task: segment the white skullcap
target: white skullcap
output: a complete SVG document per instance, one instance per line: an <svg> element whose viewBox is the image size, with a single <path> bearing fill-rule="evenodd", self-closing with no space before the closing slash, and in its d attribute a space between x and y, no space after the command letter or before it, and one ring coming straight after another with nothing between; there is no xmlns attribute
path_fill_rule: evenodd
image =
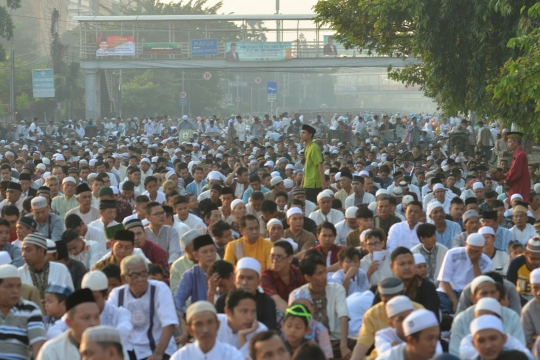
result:
<svg viewBox="0 0 540 360"><path fill-rule="evenodd" d="M278 171L274 171L269 174L273 177L281 176L280 175L280 173Z"/></svg>
<svg viewBox="0 0 540 360"><path fill-rule="evenodd" d="M157 163L157 162L159 158L158 156L154 156L153 158L152 156L151 162L156 163Z"/></svg>
<svg viewBox="0 0 540 360"><path fill-rule="evenodd" d="M44 208L46 208L48 205L47 199L45 197L41 196L37 196L31 199L31 208L34 210L38 210Z"/></svg>
<svg viewBox="0 0 540 360"><path fill-rule="evenodd" d="M482 298L476 303L475 307L475 311L480 310L490 311L501 317L502 317L502 307L499 301L493 298L485 297L486 298Z"/></svg>
<svg viewBox="0 0 540 360"><path fill-rule="evenodd" d="M484 188L484 184L483 186L482 182L478 182L480 181L476 182L473 185L473 190L482 189Z"/></svg>
<svg viewBox="0 0 540 360"><path fill-rule="evenodd" d="M143 158L139 161L142 162L151 163L151 161L147 158Z"/></svg>
<svg viewBox="0 0 540 360"><path fill-rule="evenodd" d="M516 199L518 199L523 200L523 199L522 195L518 194L513 194L510 199L510 201L512 201Z"/></svg>
<svg viewBox="0 0 540 360"><path fill-rule="evenodd" d="M358 207L354 206L352 206L348 208L347 209L345 212L345 217L349 219L355 218L356 216L356 212L358 209Z"/></svg>
<svg viewBox="0 0 540 360"><path fill-rule="evenodd" d="M76 182L75 178L68 176L69 177L65 177L62 182L62 184L65 184L67 182L71 182L75 184L76 184Z"/></svg>
<svg viewBox="0 0 540 360"><path fill-rule="evenodd" d="M243 257L237 262L236 269L237 271L243 269L248 269L253 270L258 273L259 276L261 272L261 265L259 261L253 258L249 257Z"/></svg>
<svg viewBox="0 0 540 360"><path fill-rule="evenodd" d="M43 163L41 163L36 166L37 169L46 170L46 165Z"/></svg>
<svg viewBox="0 0 540 360"><path fill-rule="evenodd" d="M413 254L415 262L415 265L420 265L418 264L426 263L425 257L421 254Z"/></svg>
<svg viewBox="0 0 540 360"><path fill-rule="evenodd" d="M435 159L431 156L428 156L426 159L428 161L433 160Z"/></svg>
<svg viewBox="0 0 540 360"><path fill-rule="evenodd" d="M269 229L273 226L278 225L282 227L283 229L283 225L282 222L278 219L274 218L269 221L268 222L266 226L268 230ZM299 209L298 207L297 209Z"/></svg>
<svg viewBox="0 0 540 360"><path fill-rule="evenodd" d="M379 189L378 191L377 189L376 196L377 197L381 195L388 195L388 191L385 189Z"/></svg>
<svg viewBox="0 0 540 360"><path fill-rule="evenodd" d="M0 279L13 278L20 278L20 275L17 268L13 265L10 264L0 265Z"/></svg>
<svg viewBox="0 0 540 360"><path fill-rule="evenodd" d="M427 207L427 214L428 216L431 215L432 211L433 211L438 208L443 208L443 206L440 202L436 201L433 201L429 203Z"/></svg>
<svg viewBox="0 0 540 360"><path fill-rule="evenodd" d="M65 161L65 159L63 155L57 155L55 159L57 161Z"/></svg>
<svg viewBox="0 0 540 360"><path fill-rule="evenodd" d="M472 233L474 234L469 234L467 238L466 243L470 245L475 246L483 247L485 243L485 240L483 236L477 233Z"/></svg>
<svg viewBox="0 0 540 360"><path fill-rule="evenodd" d="M283 178L280 176L275 176L277 177L273 177L270 181L271 186L274 186L282 182L283 182Z"/></svg>
<svg viewBox="0 0 540 360"><path fill-rule="evenodd" d="M537 268L530 272L530 284L535 284L533 285L540 284L540 268Z"/></svg>
<svg viewBox="0 0 540 360"><path fill-rule="evenodd" d="M289 238L283 238L280 240L290 243L293 249L293 253L294 251L295 253L298 248L298 245L293 239Z"/></svg>
<svg viewBox="0 0 540 360"><path fill-rule="evenodd" d="M369 172L365 170L361 170L363 171L360 171L359 175L361 176L365 176L369 177Z"/></svg>
<svg viewBox="0 0 540 360"><path fill-rule="evenodd" d="M368 209L372 211L375 211L377 205L376 202L372 202L368 205Z"/></svg>
<svg viewBox="0 0 540 360"><path fill-rule="evenodd" d="M88 288L93 291L100 291L108 289L108 280L106 275L102 271L98 270L87 272L82 279L81 288Z"/></svg>
<svg viewBox="0 0 540 360"><path fill-rule="evenodd" d="M170 171L168 172L167 172L165 176L166 180L167 180L172 176L176 174L176 172L174 171Z"/></svg>
<svg viewBox="0 0 540 360"><path fill-rule="evenodd" d="M328 197L329 198L333 197L328 192L324 191L323 191L317 195L317 201L319 201L323 199Z"/></svg>
<svg viewBox="0 0 540 360"><path fill-rule="evenodd" d="M246 204L242 201L244 200L238 199L236 199L232 201L230 206L231 210L235 210L234 209L237 205L241 203L244 204Z"/></svg>
<svg viewBox="0 0 540 360"><path fill-rule="evenodd" d="M442 183L438 183L434 185L433 188L433 192L437 191L435 190L443 189L443 190L445 189L444 185L440 184Z"/></svg>
<svg viewBox="0 0 540 360"><path fill-rule="evenodd" d="M414 201L414 199L412 195L405 195L402 200L402 206L404 207L406 206L413 201Z"/></svg>
<svg viewBox="0 0 540 360"><path fill-rule="evenodd" d="M208 180L217 181L219 181L221 178L217 172L210 172L208 175Z"/></svg>
<svg viewBox="0 0 540 360"><path fill-rule="evenodd" d="M399 295L394 297L385 304L386 312L387 316L389 319L405 311L414 310L411 300L407 296Z"/></svg>
<svg viewBox="0 0 540 360"><path fill-rule="evenodd" d="M210 312L214 314L218 314L213 304L207 301L202 300L191 304L187 309L186 314L186 320L188 324L193 316L199 313L206 312Z"/></svg>
<svg viewBox="0 0 540 360"><path fill-rule="evenodd" d="M0 265L12 264L12 259L10 255L7 251L0 251Z"/></svg>
<svg viewBox="0 0 540 360"><path fill-rule="evenodd" d="M487 234L495 236L495 233L492 227L486 226L482 227L478 230L478 234L485 235Z"/></svg>
<svg viewBox="0 0 540 360"><path fill-rule="evenodd" d="M366 239L366 234L370 231L372 230L370 229L366 230L362 231L362 232L359 237L360 242L363 243Z"/></svg>
<svg viewBox="0 0 540 360"><path fill-rule="evenodd" d="M291 217L291 216L295 214L299 214L303 216L302 208L301 210L300 208L295 206L289 209L286 214L287 215L287 219Z"/></svg>
<svg viewBox="0 0 540 360"><path fill-rule="evenodd" d="M482 275L475 277L471 283L471 292L473 295L478 285L485 282L490 282L495 284L495 280L492 278L486 275Z"/></svg>
<svg viewBox="0 0 540 360"><path fill-rule="evenodd" d="M448 165L444 165L442 168L443 171L446 172L450 170L449 166Z"/></svg>
<svg viewBox="0 0 540 360"><path fill-rule="evenodd" d="M293 164L287 164L286 167L286 169L290 169L294 170L295 168Z"/></svg>
<svg viewBox="0 0 540 360"><path fill-rule="evenodd" d="M335 178L336 182L337 180L338 182L341 177L341 172L337 172L339 173L336 173Z"/></svg>
<svg viewBox="0 0 540 360"><path fill-rule="evenodd" d="M536 194L540 193L540 183L535 183L537 184L534 184L533 188L535 193L538 193Z"/></svg>
<svg viewBox="0 0 540 360"><path fill-rule="evenodd" d="M470 325L470 331L473 338L475 334L481 330L492 329L499 331L501 334L505 334L504 328L501 319L493 315L489 315L485 314L473 320Z"/></svg>
<svg viewBox="0 0 540 360"><path fill-rule="evenodd" d="M405 318L403 322L403 328L405 336L408 336L419 332L425 329L432 327L439 327L439 323L437 318L434 313L428 310L424 309L419 309L414 311Z"/></svg>
<svg viewBox="0 0 540 360"><path fill-rule="evenodd" d="M120 335L120 333L118 329L114 327L105 325L99 325L88 328L84 331L82 335L82 339L87 342L106 343L116 343L122 345L122 341Z"/></svg>
<svg viewBox="0 0 540 360"><path fill-rule="evenodd" d="M90 161L89 159L89 164L90 166L94 166L97 161L96 159L91 159Z"/></svg>

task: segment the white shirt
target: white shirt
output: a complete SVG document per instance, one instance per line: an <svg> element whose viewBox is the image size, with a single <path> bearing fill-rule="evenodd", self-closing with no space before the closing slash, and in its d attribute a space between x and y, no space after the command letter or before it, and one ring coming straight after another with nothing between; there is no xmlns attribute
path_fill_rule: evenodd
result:
<svg viewBox="0 0 540 360"><path fill-rule="evenodd" d="M119 293L124 291L124 298L123 307L127 309L131 314L131 322L133 326L129 341L133 346L137 358L145 358L152 355L149 342L148 333L150 322L150 290L152 285L156 287L154 299L154 312L152 333L155 343L158 344L163 328L170 325L178 326L178 320L172 294L169 288L165 283L158 281L148 280L148 287L146 292L139 298L134 298L127 284L116 288L111 291L108 301L114 305L118 305ZM178 349L172 336L164 353L172 355Z"/></svg>
<svg viewBox="0 0 540 360"><path fill-rule="evenodd" d="M150 201L154 201L160 203L158 204L163 204L166 200L166 196L163 192L159 191L158 191L155 200L151 199L149 194L148 191L145 191L141 194L148 196L150 199Z"/></svg>
<svg viewBox="0 0 540 360"><path fill-rule="evenodd" d="M375 196L367 192L364 192L361 203L368 204L376 201ZM348 196L345 201L345 204L344 208L346 209L352 206L355 206L355 199L356 195L353 193L354 194Z"/></svg>
<svg viewBox="0 0 540 360"><path fill-rule="evenodd" d="M393 272L390 268L390 257L388 254L382 264L379 264L378 270L374 271L369 279L371 286L377 286L381 279L387 276L393 276ZM373 261L372 255L368 254L362 258L361 263L360 261L360 266L367 274L370 266Z"/></svg>
<svg viewBox="0 0 540 360"><path fill-rule="evenodd" d="M95 241L89 240L84 241L85 244L83 251L77 255L70 255L71 258L79 261L83 263L88 271L90 270L95 263L97 263L103 254L102 253L101 245Z"/></svg>
<svg viewBox="0 0 540 360"><path fill-rule="evenodd" d="M463 290L475 277L472 264L466 251L466 247L459 247L448 250L443 261L439 275L437 279L440 282L448 282L454 290L459 291ZM492 260L486 255L483 252L479 261L479 266L482 274L491 271L492 267ZM444 292L443 291L442 285L439 285L438 291Z"/></svg>
<svg viewBox="0 0 540 360"><path fill-rule="evenodd" d="M409 249L420 243L417 234L417 227L423 223L418 222L412 230L406 220L391 226L389 230L388 238L387 243L387 249L389 253L398 247L405 247Z"/></svg>
<svg viewBox="0 0 540 360"><path fill-rule="evenodd" d="M375 335L375 347L377 351L377 354L381 354L375 359L403 359L403 348L407 345L398 336L395 329L390 327L377 331ZM435 355L442 354L443 352L440 342L438 342L436 348ZM391 353L392 349L396 349L397 350ZM391 345L396 342L399 345Z"/></svg>
<svg viewBox="0 0 540 360"><path fill-rule="evenodd" d="M510 258L508 253L504 251L496 249L494 255L492 259L492 271L494 271L500 274L505 277L506 277L507 272L510 261Z"/></svg>
<svg viewBox="0 0 540 360"><path fill-rule="evenodd" d="M78 348L73 344L69 338L70 329L68 329L60 335L48 341L43 345L38 354L36 360L55 360L62 359L77 360L81 359Z"/></svg>
<svg viewBox="0 0 540 360"><path fill-rule="evenodd" d="M520 242L525 246L530 238L537 236L534 226L528 223L527 222L525 229L522 231L517 228L515 224L510 230L512 233L512 239L516 240Z"/></svg>
<svg viewBox="0 0 540 360"><path fill-rule="evenodd" d="M95 220L99 219L100 215L98 209L92 206L91 206L89 211L85 214L81 213L80 208L81 207L77 207L68 211L66 215L74 214L78 215L85 224L88 224ZM98 201L99 203L99 198Z"/></svg>
<svg viewBox="0 0 540 360"><path fill-rule="evenodd" d="M364 313L371 307L375 294L369 290L362 293L354 293L347 297L346 301L349 314L348 338L357 338L362 325Z"/></svg>
<svg viewBox="0 0 540 360"><path fill-rule="evenodd" d="M203 353L199 346L197 341L186 345L173 354L170 360L212 360L216 359L239 360L244 360L245 358L239 350L232 346L216 340L214 347L209 352Z"/></svg>
<svg viewBox="0 0 540 360"><path fill-rule="evenodd" d="M335 225L336 230L337 234L334 243L341 246L346 246L346 238L349 232L354 230L348 225L346 218L336 224Z"/></svg>
<svg viewBox="0 0 540 360"><path fill-rule="evenodd" d="M309 218L313 220L316 224L317 226L321 224L326 221L336 224L341 221L344 220L344 215L341 211L334 209L330 209L330 212L326 215L325 215L319 210L312 212L309 216Z"/></svg>
<svg viewBox="0 0 540 360"><path fill-rule="evenodd" d="M97 242L100 246L100 251L103 255L107 250L107 240L105 234L103 230L92 226L87 226L87 230L86 234L82 237L86 240L91 240Z"/></svg>
<svg viewBox="0 0 540 360"><path fill-rule="evenodd" d="M187 218L183 221L179 219L178 215L174 215L174 219L176 223L177 222L187 225L188 229L196 229L200 231L202 233L206 230L207 226L204 224L203 220L196 216L190 213L189 213ZM180 234L180 236L182 235L184 234Z"/></svg>
<svg viewBox="0 0 540 360"><path fill-rule="evenodd" d="M60 263L54 262L49 262L49 266L48 283L58 283L70 287L73 291L74 287L70 272L66 266ZM18 268L18 271L21 277L21 282L34 286L30 272L30 267L26 264Z"/></svg>
<svg viewBox="0 0 540 360"><path fill-rule="evenodd" d="M217 335L217 340L223 343L228 344L238 349L238 334L233 332L233 330L228 326L228 322L226 314L217 314L218 319L220 322ZM249 356L249 343L251 339L255 334L268 330L268 328L262 323L258 321L258 327L255 331L251 333L246 336L247 341L239 350L244 357Z"/></svg>
<svg viewBox="0 0 540 360"><path fill-rule="evenodd" d="M101 219L101 218L98 219L88 224L87 223L88 227L93 227L98 229L104 232L105 230L104 224ZM120 224L114 220L110 223L109 223L107 227L111 227Z"/></svg>

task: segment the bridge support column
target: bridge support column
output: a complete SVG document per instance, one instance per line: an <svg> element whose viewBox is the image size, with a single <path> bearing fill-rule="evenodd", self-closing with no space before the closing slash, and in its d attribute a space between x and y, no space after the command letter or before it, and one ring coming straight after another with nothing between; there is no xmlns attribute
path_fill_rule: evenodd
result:
<svg viewBox="0 0 540 360"><path fill-rule="evenodd" d="M86 120L93 119L95 120L101 117L101 74L100 70L96 69L85 69L85 87L86 109Z"/></svg>

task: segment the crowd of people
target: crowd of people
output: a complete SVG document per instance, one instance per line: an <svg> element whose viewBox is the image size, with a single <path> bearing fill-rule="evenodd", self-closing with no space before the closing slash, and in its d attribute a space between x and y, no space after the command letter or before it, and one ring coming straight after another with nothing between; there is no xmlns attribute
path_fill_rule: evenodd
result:
<svg viewBox="0 0 540 360"><path fill-rule="evenodd" d="M540 178L537 164L530 164L522 145L523 133L501 128L500 122L422 114L408 116L371 114L308 118L284 113L279 116L212 118L167 117L100 120L40 127L39 118L8 129L0 125L0 359L198 360L387 359L427 360L432 359L540 359L540 194ZM453 146L454 133L468 140Z"/></svg>

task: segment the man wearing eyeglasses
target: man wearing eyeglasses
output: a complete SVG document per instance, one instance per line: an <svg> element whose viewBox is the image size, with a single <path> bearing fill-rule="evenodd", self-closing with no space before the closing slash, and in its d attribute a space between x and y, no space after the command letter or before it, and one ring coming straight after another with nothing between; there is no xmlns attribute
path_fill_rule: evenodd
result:
<svg viewBox="0 0 540 360"><path fill-rule="evenodd" d="M170 357L177 349L173 336L174 329L178 324L178 320L171 291L165 283L148 279L148 266L143 257L136 255L125 257L120 265L122 278L125 285L113 289L109 295L108 301L118 307L125 307L131 314L131 319L133 326L133 330L130 335L130 342L134 348L128 352L131 358L154 360L160 360Z"/></svg>
<svg viewBox="0 0 540 360"><path fill-rule="evenodd" d="M145 227L146 236L146 240L154 242L161 246L168 254L168 263L171 264L182 255L182 251L180 247L179 237L178 233L174 227L165 224L166 217L165 216L165 212L162 206L156 202L149 202L146 207L146 217L150 224Z"/></svg>

